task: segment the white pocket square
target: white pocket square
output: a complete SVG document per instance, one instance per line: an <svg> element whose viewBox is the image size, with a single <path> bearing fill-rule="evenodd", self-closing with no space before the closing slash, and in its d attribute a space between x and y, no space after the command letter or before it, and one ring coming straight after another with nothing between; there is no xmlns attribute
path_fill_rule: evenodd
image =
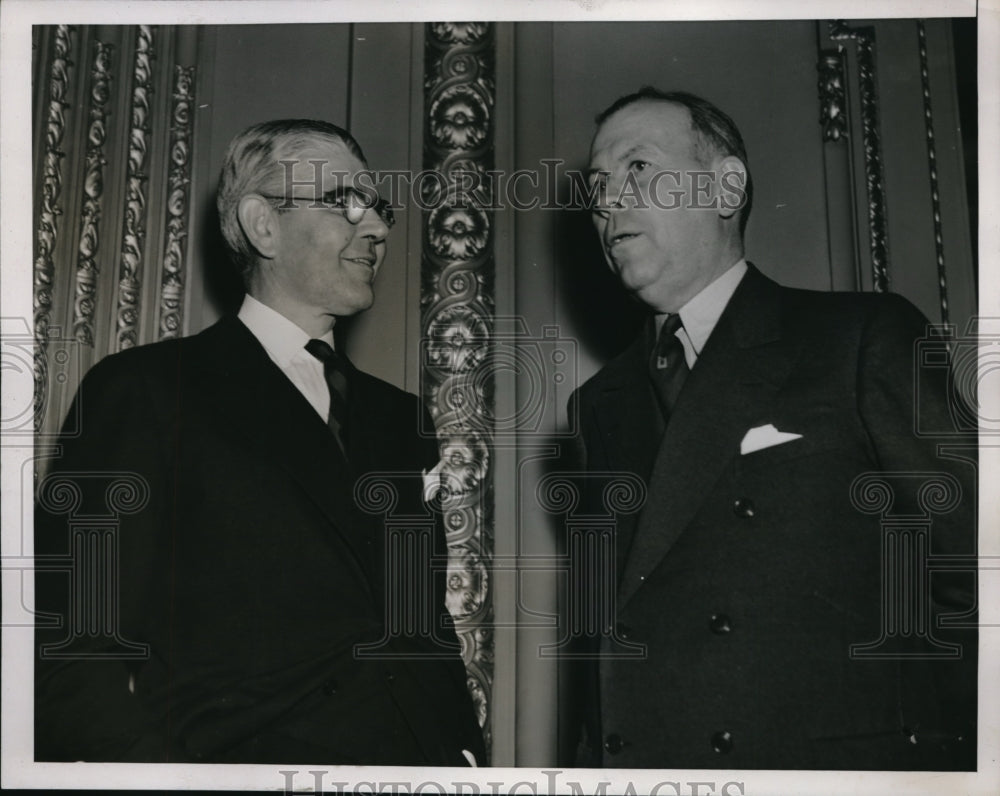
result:
<svg viewBox="0 0 1000 796"><path fill-rule="evenodd" d="M741 441L740 450L741 455L747 454L802 438L801 434L779 431L772 423L749 429Z"/></svg>

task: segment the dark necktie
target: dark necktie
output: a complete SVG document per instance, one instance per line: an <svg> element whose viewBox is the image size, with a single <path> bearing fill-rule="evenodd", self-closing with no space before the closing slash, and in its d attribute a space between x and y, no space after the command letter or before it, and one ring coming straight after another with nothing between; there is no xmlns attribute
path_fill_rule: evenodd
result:
<svg viewBox="0 0 1000 796"><path fill-rule="evenodd" d="M342 452L347 456L347 413L349 392L346 368L344 362L329 344L320 339L310 339L305 347L308 352L323 363L324 373L330 396L330 407L327 422Z"/></svg>
<svg viewBox="0 0 1000 796"><path fill-rule="evenodd" d="M680 315L675 313L668 316L664 322L649 362L650 377L663 415L664 421L668 421L684 382L689 372L682 343L675 333L683 326Z"/></svg>

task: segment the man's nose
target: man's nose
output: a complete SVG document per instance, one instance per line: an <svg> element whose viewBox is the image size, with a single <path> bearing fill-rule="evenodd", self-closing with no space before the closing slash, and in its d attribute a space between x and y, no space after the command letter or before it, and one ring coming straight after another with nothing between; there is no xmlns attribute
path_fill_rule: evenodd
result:
<svg viewBox="0 0 1000 796"><path fill-rule="evenodd" d="M596 197L593 209L594 215L606 220L613 212L625 209L625 206L621 199L620 191L612 191L610 184L604 193L600 194Z"/></svg>
<svg viewBox="0 0 1000 796"><path fill-rule="evenodd" d="M380 242L386 239L390 229L388 225L375 208L370 207L365 210L364 214L358 224L358 234L376 243Z"/></svg>

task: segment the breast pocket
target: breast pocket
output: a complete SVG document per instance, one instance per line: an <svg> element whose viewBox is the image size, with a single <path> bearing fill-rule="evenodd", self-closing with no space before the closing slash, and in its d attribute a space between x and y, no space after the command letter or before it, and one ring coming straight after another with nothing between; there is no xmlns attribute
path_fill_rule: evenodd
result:
<svg viewBox="0 0 1000 796"><path fill-rule="evenodd" d="M781 432L799 434L798 438L774 444L737 457L738 467L744 472L761 468L769 468L783 465L821 454L834 454L840 452L860 451L861 447L857 427L845 414L824 413L783 417L761 423L765 426L768 422Z"/></svg>

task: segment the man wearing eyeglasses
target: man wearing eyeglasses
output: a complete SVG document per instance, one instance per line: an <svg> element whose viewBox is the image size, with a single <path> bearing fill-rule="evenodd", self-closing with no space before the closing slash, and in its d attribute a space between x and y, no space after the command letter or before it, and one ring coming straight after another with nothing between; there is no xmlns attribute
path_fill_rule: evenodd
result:
<svg viewBox="0 0 1000 796"><path fill-rule="evenodd" d="M348 132L332 124L309 120L280 120L255 125L232 140L223 167L217 199L223 234L247 290L240 312L196 336L125 351L101 361L87 376L76 399L82 415L80 436L64 439L64 455L39 490L35 550L40 556L67 554L68 525L48 498L62 481L79 490L85 505L102 503L98 475L129 473L147 488L148 504L121 518L117 539L117 612L114 634L82 634L67 643L64 626L37 629L36 760L422 765L467 765L485 761L482 738L468 692L454 627L444 603L443 530L423 501L419 475L438 461L436 441L419 435L421 412L417 398L355 369L333 343L335 321L370 308L392 221L391 209L356 183L367 167L361 149ZM374 474L384 474L399 514L411 515L416 533L391 540L382 516L366 505L361 486ZM67 618L81 607L63 573L38 572L37 608ZM416 619L388 622L387 615L408 610ZM410 558L390 555L390 550L408 549Z"/></svg>

